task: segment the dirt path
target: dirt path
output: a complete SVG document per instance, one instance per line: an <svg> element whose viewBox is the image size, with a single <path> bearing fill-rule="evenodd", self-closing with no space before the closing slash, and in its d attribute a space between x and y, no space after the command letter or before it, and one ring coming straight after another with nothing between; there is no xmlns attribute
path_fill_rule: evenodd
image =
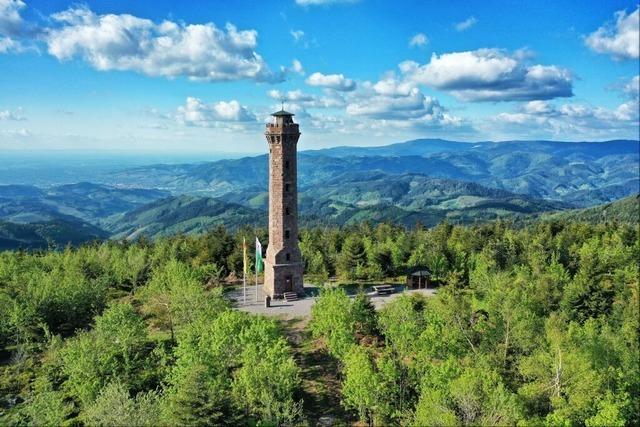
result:
<svg viewBox="0 0 640 427"><path fill-rule="evenodd" d="M353 420L349 413L345 412L340 402L340 380L338 374L339 369L337 360L328 355L320 343L312 338L307 328L308 319L302 318L283 320L284 329L295 354L296 361L301 369L302 383L302 398L304 402L304 415L311 426L350 425Z"/></svg>

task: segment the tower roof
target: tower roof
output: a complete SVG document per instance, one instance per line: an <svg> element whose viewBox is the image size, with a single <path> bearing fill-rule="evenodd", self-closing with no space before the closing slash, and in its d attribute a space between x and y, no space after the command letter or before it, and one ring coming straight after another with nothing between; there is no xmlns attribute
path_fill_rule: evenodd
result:
<svg viewBox="0 0 640 427"><path fill-rule="evenodd" d="M290 113L282 109L279 111L275 112L271 114L271 116L278 117L290 116L294 116L294 114L292 113Z"/></svg>

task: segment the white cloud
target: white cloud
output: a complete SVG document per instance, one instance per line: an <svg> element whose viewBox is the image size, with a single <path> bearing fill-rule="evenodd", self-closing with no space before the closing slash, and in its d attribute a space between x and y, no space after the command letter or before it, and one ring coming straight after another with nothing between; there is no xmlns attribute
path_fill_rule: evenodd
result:
<svg viewBox="0 0 640 427"><path fill-rule="evenodd" d="M462 128L469 129L468 123L458 117L451 115L440 103L437 99L424 95L413 83L400 81L393 74L389 74L379 81L362 83L357 91L349 95L346 112L349 116L365 119L362 123L366 129L376 129L383 131L390 128L407 131L413 131L443 129L457 130Z"/></svg>
<svg viewBox="0 0 640 427"><path fill-rule="evenodd" d="M465 20L454 24L454 27L456 31L461 32L465 31L469 29L477 23L478 21L475 17L471 16Z"/></svg>
<svg viewBox="0 0 640 427"><path fill-rule="evenodd" d="M305 35L304 31L300 30L291 30L290 33L296 43L297 42L304 38L304 34Z"/></svg>
<svg viewBox="0 0 640 427"><path fill-rule="evenodd" d="M410 39L409 44L410 47L421 47L427 45L429 41L428 37L423 33L417 33Z"/></svg>
<svg viewBox="0 0 640 427"><path fill-rule="evenodd" d="M257 30L239 30L231 24L227 24L224 30L218 28L212 23L192 25L167 21L157 24L149 20L126 14L118 15L114 14L98 15L82 5L51 16L60 26L49 31L46 39L49 53L60 60L81 58L99 70L130 70L153 76L175 77L183 76L193 80L212 81L221 81L245 79L270 82L283 80L283 73L273 73L259 54L255 51L257 44Z"/></svg>
<svg viewBox="0 0 640 427"><path fill-rule="evenodd" d="M293 59L292 64L292 71L294 71L296 73L303 75L305 72L301 62L299 60L295 59Z"/></svg>
<svg viewBox="0 0 640 427"><path fill-rule="evenodd" d="M413 82L400 81L394 74L387 74L381 80L374 82L360 82L352 91L342 92L329 88L323 89L324 95L320 96L298 90L285 91L271 90L267 92L269 97L278 101L285 99L285 109L294 113L314 132L359 135L365 132L373 137L401 137L420 135L451 131L457 134L473 131L468 121L450 114L437 99L424 95ZM310 113L309 109L326 109L337 109L338 113L330 115ZM272 108L281 108L279 103Z"/></svg>
<svg viewBox="0 0 640 427"><path fill-rule="evenodd" d="M312 46L317 46L318 44L316 38L309 38L306 33L302 30L296 30L292 29L290 32L295 44L306 49Z"/></svg>
<svg viewBox="0 0 640 427"><path fill-rule="evenodd" d="M7 37L0 37L0 54L5 53L7 53L13 51L17 51L21 49L21 47L20 43L11 38Z"/></svg>
<svg viewBox="0 0 640 427"><path fill-rule="evenodd" d="M611 23L607 23L588 36L585 41L588 47L597 53L608 54L612 55L616 59L638 59L640 56L640 6L635 11L627 15L625 9L615 13L615 24Z"/></svg>
<svg viewBox="0 0 640 427"><path fill-rule="evenodd" d="M20 15L20 11L26 6L24 2L20 0L0 0L0 35L9 36L18 36L22 29L23 21Z"/></svg>
<svg viewBox="0 0 640 427"><path fill-rule="evenodd" d="M380 95L391 96L408 96L415 87L415 83L410 81L399 81L392 73L383 78L377 82L372 86L376 93Z"/></svg>
<svg viewBox="0 0 640 427"><path fill-rule="evenodd" d="M20 11L26 6L24 2L20 0L0 0L0 54L22 51L23 47L22 44L14 38L20 36L23 30L24 21L20 15Z"/></svg>
<svg viewBox="0 0 640 427"><path fill-rule="evenodd" d="M546 101L535 100L529 102L524 105L523 109L526 113L533 114L544 114L548 113L552 111L552 106Z"/></svg>
<svg viewBox="0 0 640 427"><path fill-rule="evenodd" d="M27 119L22 115L22 109L18 107L17 111L4 110L0 110L0 121L22 121Z"/></svg>
<svg viewBox="0 0 640 427"><path fill-rule="evenodd" d="M639 97L640 87L640 75L636 75L636 76L630 79L629 82L624 85L622 89L623 92L633 98L637 98Z"/></svg>
<svg viewBox="0 0 640 427"><path fill-rule="evenodd" d="M192 97L188 97L184 105L177 108L176 119L179 123L189 126L206 127L215 127L223 123L255 122L256 118L254 114L247 110L246 107L240 105L238 101L232 100L228 102L222 101L211 104L206 104L199 99Z"/></svg>
<svg viewBox="0 0 640 427"><path fill-rule="evenodd" d="M347 78L342 74L333 74L325 75L316 71L307 78L306 83L312 86L324 87L334 89L340 91L353 91L356 87L356 83L352 80Z"/></svg>
<svg viewBox="0 0 640 427"><path fill-rule="evenodd" d="M458 98L465 101L487 101L540 100L572 96L572 84L573 76L569 70L555 66L531 65L525 64L524 52L517 52L511 55L500 49L479 49L481 50L448 53L440 55L433 54L428 64L421 65L413 61L405 61L398 66L407 79L416 83L423 84L439 89L449 91Z"/></svg>
<svg viewBox="0 0 640 427"><path fill-rule="evenodd" d="M630 79L628 83L623 86L622 93L628 97L627 101L616 108L615 115L618 120L627 121L633 121L638 122L640 114L640 75L637 75Z"/></svg>
<svg viewBox="0 0 640 427"><path fill-rule="evenodd" d="M613 110L576 103L568 103L555 105L547 101L532 101L521 105L517 111L500 113L493 117L488 124L496 130L500 130L512 135L522 135L530 138L532 133L542 134L557 138L575 138L579 135L591 139L601 138L636 137L639 124L639 104L637 92L629 94L629 99ZM636 81L634 77L630 83L631 86Z"/></svg>
<svg viewBox="0 0 640 427"><path fill-rule="evenodd" d="M14 137L25 138L32 136L32 134L29 130L24 128L19 128L21 129L11 130L4 130L0 131L3 135L10 137Z"/></svg>
<svg viewBox="0 0 640 427"><path fill-rule="evenodd" d="M327 89L325 92L325 96L318 96L302 92L301 90L295 90L286 92L282 92L278 90L271 90L267 93L269 97L275 100L280 101L284 100L287 105L295 104L303 108L339 108L345 106L345 101L340 94L333 90Z"/></svg>
<svg viewBox="0 0 640 427"><path fill-rule="evenodd" d="M432 114L441 110L440 104L437 100L422 94L417 88L413 88L409 94L402 96L375 95L370 97L366 97L349 104L346 110L349 115L360 115L375 118L401 119L418 117L427 114Z"/></svg>

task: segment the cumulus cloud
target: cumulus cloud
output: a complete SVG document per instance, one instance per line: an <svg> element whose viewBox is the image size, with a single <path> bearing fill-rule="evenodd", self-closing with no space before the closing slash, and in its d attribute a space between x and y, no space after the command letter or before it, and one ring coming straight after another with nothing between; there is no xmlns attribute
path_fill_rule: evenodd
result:
<svg viewBox="0 0 640 427"><path fill-rule="evenodd" d="M619 11L615 13L615 23L607 23L585 38L585 42L588 47L597 53L608 54L617 59L638 59L640 56L640 6L635 11L627 15L625 10Z"/></svg>
<svg viewBox="0 0 640 427"><path fill-rule="evenodd" d="M410 47L422 47L428 44L429 40L427 36L423 33L417 33L410 39L409 44Z"/></svg>
<svg viewBox="0 0 640 427"><path fill-rule="evenodd" d="M428 64L421 65L413 61L405 61L398 66L407 79L416 83L428 85L434 88L449 91L458 98L465 101L487 101L544 100L560 97L572 97L572 74L569 70L555 66L531 65L525 63L526 55L522 51L511 54L499 49L480 49L475 51L456 52L439 55L433 54Z"/></svg>
<svg viewBox="0 0 640 427"><path fill-rule="evenodd" d="M353 91L356 87L356 83L352 80L347 78L342 74L330 74L326 75L318 72L316 72L307 77L306 83L311 86L325 87L340 91Z"/></svg>
<svg viewBox="0 0 640 427"><path fill-rule="evenodd" d="M227 123L256 122L256 116L245 107L240 105L239 101L233 100L228 102L222 101L211 104L207 104L195 97L188 97L184 105L178 107L176 115L176 120L180 123L188 126L207 127L216 127L222 123Z"/></svg>
<svg viewBox="0 0 640 427"><path fill-rule="evenodd" d="M410 94L415 87L415 83L408 81L400 81L392 74L390 74L373 84L372 87L376 94L386 96L406 96Z"/></svg>
<svg viewBox="0 0 640 427"><path fill-rule="evenodd" d="M421 92L415 83L400 80L392 73L387 73L381 80L372 82L368 81L359 82L352 91L341 91L324 87L322 96L297 90L287 91L271 90L266 93L271 98L278 101L285 99L285 109L296 114L313 132L327 132L349 134L361 134L365 131L374 136L389 136L404 137L408 135L419 135L423 132L454 132L458 134L473 131L469 121L451 114L442 106L438 100ZM315 109L337 109L337 114L319 114L309 112ZM281 108L279 103L272 108Z"/></svg>
<svg viewBox="0 0 640 427"><path fill-rule="evenodd" d="M27 119L22 115L22 110L20 107L17 111L5 110L0 110L0 121L22 121Z"/></svg>
<svg viewBox="0 0 640 427"><path fill-rule="evenodd" d="M584 135L589 138L600 137L606 138L622 136L627 137L633 135L637 136L637 131L639 124L639 105L637 85L638 78L636 75L623 90L627 100L614 109L609 109L576 103L567 103L555 105L548 101L531 101L520 106L516 111L497 114L491 121L492 126L516 134L529 135L533 132L544 133L556 137L563 137L579 135Z"/></svg>
<svg viewBox="0 0 640 427"><path fill-rule="evenodd" d="M465 20L454 24L454 27L456 31L461 32L465 31L469 29L477 23L478 21L475 17L471 16Z"/></svg>
<svg viewBox="0 0 640 427"><path fill-rule="evenodd" d="M438 101L421 93L418 88L413 88L410 93L405 96L395 96L379 95L359 100L349 104L346 110L348 114L364 116L375 118L400 119L415 118L427 114L440 114L442 109Z"/></svg>
<svg viewBox="0 0 640 427"><path fill-rule="evenodd" d="M638 124L640 113L640 75L637 75L632 78L623 86L622 91L623 95L627 97L627 100L616 109L615 112L616 119L626 121L635 121L637 126Z"/></svg>
<svg viewBox="0 0 640 427"><path fill-rule="evenodd" d="M273 73L256 50L258 33L254 30L238 30L233 24L227 24L225 29L219 29L212 23L191 25L169 21L158 23L126 14L113 14L99 15L81 5L51 16L58 26L49 30L46 39L49 53L60 60L81 58L99 70L130 70L153 76L176 77L183 76L193 80L212 81L221 81L245 79L270 82L283 80L283 73Z"/></svg>
<svg viewBox="0 0 640 427"><path fill-rule="evenodd" d="M389 74L377 82L365 82L361 84L359 90L349 95L346 113L352 117L367 119L366 126L371 129L377 129L391 128L405 130L422 130L468 128L468 123L459 117L451 115L440 103L437 99L423 94L412 82L400 81L394 74Z"/></svg>

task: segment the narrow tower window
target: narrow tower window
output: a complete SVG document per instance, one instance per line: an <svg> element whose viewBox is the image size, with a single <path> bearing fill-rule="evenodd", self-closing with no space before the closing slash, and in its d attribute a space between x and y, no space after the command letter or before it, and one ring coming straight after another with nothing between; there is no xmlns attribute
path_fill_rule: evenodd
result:
<svg viewBox="0 0 640 427"><path fill-rule="evenodd" d="M290 163L287 159L285 162L285 170L289 170L290 164Z"/></svg>
<svg viewBox="0 0 640 427"><path fill-rule="evenodd" d="M286 253L286 260L289 261L290 261L290 253Z"/></svg>
<svg viewBox="0 0 640 427"><path fill-rule="evenodd" d="M290 184L286 183L288 184L285 184L285 192L287 192L287 194L290 190Z"/></svg>
<svg viewBox="0 0 640 427"><path fill-rule="evenodd" d="M286 216L290 215L290 209L291 208L287 207L285 209L285 215L288 215Z"/></svg>
<svg viewBox="0 0 640 427"><path fill-rule="evenodd" d="M289 239L290 235L290 231L289 230L285 230L285 239Z"/></svg>

